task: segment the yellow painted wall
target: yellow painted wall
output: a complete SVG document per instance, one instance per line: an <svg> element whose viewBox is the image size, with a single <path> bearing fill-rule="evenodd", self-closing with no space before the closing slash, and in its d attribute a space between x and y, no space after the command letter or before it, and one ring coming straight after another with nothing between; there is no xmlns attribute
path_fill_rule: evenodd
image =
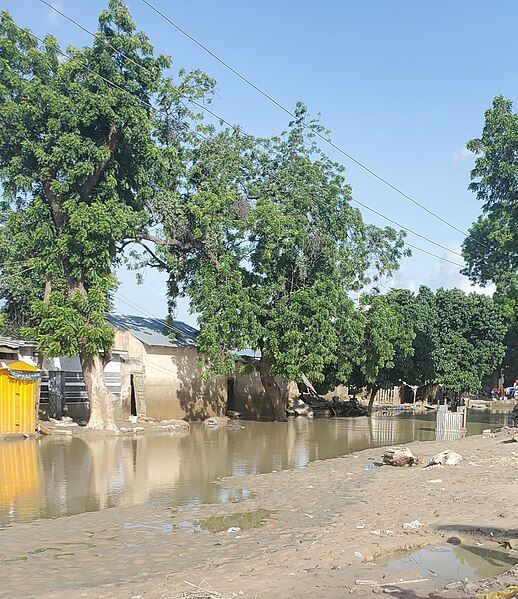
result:
<svg viewBox="0 0 518 599"><path fill-rule="evenodd" d="M10 434L35 433L35 402L38 385L38 380L23 380L10 375L11 370L17 371L38 372L37 368L23 362L16 362L4 368L0 368L0 434Z"/></svg>

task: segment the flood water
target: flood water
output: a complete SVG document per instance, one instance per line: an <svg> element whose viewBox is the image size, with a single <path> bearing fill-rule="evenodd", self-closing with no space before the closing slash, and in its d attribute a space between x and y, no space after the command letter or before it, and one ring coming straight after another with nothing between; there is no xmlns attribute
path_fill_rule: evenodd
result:
<svg viewBox="0 0 518 599"><path fill-rule="evenodd" d="M506 552L475 545L442 545L436 547L422 548L404 555L392 558L383 564L395 573L417 573L424 578L434 578L443 583L460 580L477 581L497 575L508 570L518 562L518 558L511 556Z"/></svg>
<svg viewBox="0 0 518 599"><path fill-rule="evenodd" d="M213 482L224 476L252 474L305 466L312 461L332 458L368 448L420 440L433 440L435 433L435 415L333 419L295 419L285 423L242 422L239 429L210 429L201 423L192 425L190 433L89 439L45 436L38 439L0 441L0 527L41 518L53 518L119 506L127 506L147 503L154 506L169 507L195 506L204 503L238 501L247 497L250 492L227 489ZM477 434L486 428L502 426L505 415L474 413L468 418L468 434Z"/></svg>

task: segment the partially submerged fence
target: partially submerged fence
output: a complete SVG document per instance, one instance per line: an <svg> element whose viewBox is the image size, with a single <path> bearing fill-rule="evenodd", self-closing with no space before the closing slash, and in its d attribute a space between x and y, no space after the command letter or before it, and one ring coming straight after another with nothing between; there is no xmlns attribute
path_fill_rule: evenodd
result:
<svg viewBox="0 0 518 599"><path fill-rule="evenodd" d="M446 441L458 439L464 436L465 432L467 411L465 406L460 406L457 408L457 412L448 411L447 406L443 405L438 407L436 418L436 441Z"/></svg>

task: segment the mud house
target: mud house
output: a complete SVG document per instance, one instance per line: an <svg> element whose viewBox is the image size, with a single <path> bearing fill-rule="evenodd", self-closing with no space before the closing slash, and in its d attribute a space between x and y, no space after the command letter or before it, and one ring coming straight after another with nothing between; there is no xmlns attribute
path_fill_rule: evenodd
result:
<svg viewBox="0 0 518 599"><path fill-rule="evenodd" d="M196 329L180 321L174 321L169 325L159 319L140 316L119 314L110 314L107 318L115 330L114 350L121 354L121 387L120 400L121 416L138 415L145 415L158 420L167 419L182 419L194 420L226 414L227 406L227 377L217 376L207 379L203 378L202 357L196 346Z"/></svg>

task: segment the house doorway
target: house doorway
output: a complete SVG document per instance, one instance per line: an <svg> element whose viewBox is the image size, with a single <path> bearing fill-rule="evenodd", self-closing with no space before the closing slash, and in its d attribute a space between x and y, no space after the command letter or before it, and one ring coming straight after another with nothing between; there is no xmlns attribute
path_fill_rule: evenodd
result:
<svg viewBox="0 0 518 599"><path fill-rule="evenodd" d="M135 379L135 375L131 373L131 384L130 415L133 416L137 416L137 403L136 396Z"/></svg>
<svg viewBox="0 0 518 599"><path fill-rule="evenodd" d="M235 395L234 391L235 383L235 378L227 378L227 412L235 410Z"/></svg>

